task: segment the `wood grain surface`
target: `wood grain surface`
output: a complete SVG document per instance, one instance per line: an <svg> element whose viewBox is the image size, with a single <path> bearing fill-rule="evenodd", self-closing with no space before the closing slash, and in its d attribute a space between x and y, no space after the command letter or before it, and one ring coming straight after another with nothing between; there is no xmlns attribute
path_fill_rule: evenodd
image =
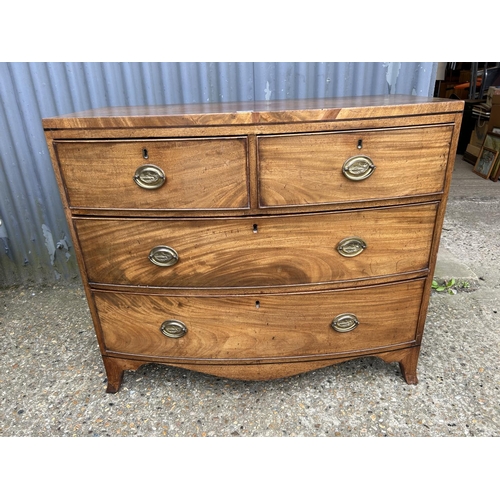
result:
<svg viewBox="0 0 500 500"><path fill-rule="evenodd" d="M248 206L247 157L247 138L236 137L198 140L122 141L80 141L56 142L55 147L71 207L118 208L146 209L159 208L194 209L244 208ZM133 180L136 169L145 164L154 164L162 169L166 177L166 183L158 189L150 190L139 187ZM143 157L146 149L148 158Z"/></svg>
<svg viewBox="0 0 500 500"><path fill-rule="evenodd" d="M43 118L43 126L47 130L98 128L174 127L187 126L195 127L268 123L297 123L307 121L324 121L391 117L404 115L409 116L436 112L437 104L441 113L461 112L464 102L416 96L400 95L375 96L341 97L337 98L284 100L217 103L123 107L107 107L84 111L53 118Z"/></svg>
<svg viewBox="0 0 500 500"><path fill-rule="evenodd" d="M275 357L303 357L354 352L414 342L424 280L417 280L397 284L321 293L240 296L187 297L152 296L126 293L94 292L107 353L135 354L154 357L238 360ZM359 321L358 327L351 332L339 333L332 329L331 324L336 315L354 313ZM178 339L168 338L160 332L162 322L172 319L182 321L189 330L184 337Z"/></svg>
<svg viewBox="0 0 500 500"><path fill-rule="evenodd" d="M395 198L442 192L453 130L451 126L392 130L362 131L343 133L288 135L258 138L258 156L260 203L262 207L294 205L322 204L330 202ZM342 168L347 159L359 155L369 156L377 168L368 179L360 181L349 180L342 174ZM362 140L362 148L358 149L358 142Z"/></svg>
<svg viewBox="0 0 500 500"><path fill-rule="evenodd" d="M326 359L303 361L292 359L281 359L279 363L275 360L254 360L250 362L241 362L237 361L222 363L213 360L200 363L195 360L190 362L156 361L166 365L192 370L220 377L251 381L265 381L287 377L341 363L360 357L355 355L335 358L326 357ZM419 352L419 346L406 348L390 350L385 352L365 353L365 354L380 358L388 363L399 362L402 373L408 384L417 384L416 368ZM144 365L151 363L149 360L117 357L104 355L103 359L106 369L108 383L107 392L115 393L119 390L122 380L124 370L135 370Z"/></svg>
<svg viewBox="0 0 500 500"><path fill-rule="evenodd" d="M95 283L171 287L250 287L307 284L359 279L424 270L428 267L437 203L377 210L365 210L282 217L258 217L225 219L103 219L83 218L74 221L90 281ZM161 245L173 248L179 255L179 261L173 267L158 267L147 258L152 248ZM361 237L368 247L356 257L343 257L337 250L338 243L346 237Z"/></svg>
<svg viewBox="0 0 500 500"><path fill-rule="evenodd" d="M231 378L263 380L288 376L362 356L375 355L389 362L399 362L405 381L417 384L417 364L464 104L460 101L393 95L381 96L251 102L103 108L42 120L108 379L108 393L119 390L124 370L132 370L152 361ZM138 166L155 164L165 172L166 183L157 190L142 189L132 180ZM368 156L375 165L374 173L363 181L351 181L341 173L346 160L359 155ZM164 245L173 248L180 258L173 267L158 267L148 259L151 248ZM337 250L340 240L350 237L360 237L368 247L356 257L342 257ZM177 339L166 337L159 328L166 319L180 321L187 326L187 334ZM332 329L332 319L344 313L356 315L359 325L343 334Z"/></svg>

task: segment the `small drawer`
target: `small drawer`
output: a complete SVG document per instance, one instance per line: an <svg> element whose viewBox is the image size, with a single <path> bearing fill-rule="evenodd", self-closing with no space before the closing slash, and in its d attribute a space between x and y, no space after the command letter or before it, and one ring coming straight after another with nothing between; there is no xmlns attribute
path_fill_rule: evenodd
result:
<svg viewBox="0 0 500 500"><path fill-rule="evenodd" d="M410 206L304 215L197 219L116 219L75 218L74 222L90 282L94 283L167 287L254 287L336 282L346 280L363 279L426 270L428 264L437 208L437 203Z"/></svg>
<svg viewBox="0 0 500 500"><path fill-rule="evenodd" d="M94 292L104 342L107 352L171 359L212 360L235 360L319 356L353 353L411 343L415 340L424 280L418 280L411 282L330 292L291 294L267 294L240 296L216 296L178 297L137 295L129 293Z"/></svg>
<svg viewBox="0 0 500 500"><path fill-rule="evenodd" d="M247 138L231 138L142 141L58 141L54 143L70 206L76 208L121 209L241 209L249 206L247 178Z"/></svg>
<svg viewBox="0 0 500 500"><path fill-rule="evenodd" d="M419 128L333 133L264 136L258 137L259 202L261 207L293 206L364 201L430 194L442 192L453 129L452 125Z"/></svg>

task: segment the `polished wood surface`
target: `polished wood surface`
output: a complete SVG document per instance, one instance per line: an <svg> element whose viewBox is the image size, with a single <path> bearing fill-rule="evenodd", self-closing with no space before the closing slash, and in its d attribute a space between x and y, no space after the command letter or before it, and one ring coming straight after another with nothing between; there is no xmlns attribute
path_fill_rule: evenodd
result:
<svg viewBox="0 0 500 500"><path fill-rule="evenodd" d="M119 208L148 209L157 208L195 209L246 208L249 203L248 198L246 138L217 139L146 141L55 142L55 146L71 207ZM133 180L137 168L146 164L152 164L162 169L166 177L166 183L158 189L150 190L139 187Z"/></svg>
<svg viewBox="0 0 500 500"><path fill-rule="evenodd" d="M333 134L288 135L258 138L258 159L260 186L260 203L262 207L295 205L324 204L329 202L395 198L442 192L450 144L453 130L452 126L408 129L367 131ZM342 174L342 167L348 159L359 155L368 156L376 166L374 173L364 181L351 181ZM358 150L359 140L363 146Z"/></svg>
<svg viewBox="0 0 500 500"><path fill-rule="evenodd" d="M391 208L281 217L220 218L204 219L75 219L75 225L87 269L90 282L163 287L250 287L307 284L371 278L380 276L426 270L429 264L430 248L437 208L437 203ZM158 267L148 259L151 249L161 245L173 248L179 255L179 261L173 267ZM353 257L342 256L336 248L343 239L354 236L361 238L368 247L358 255Z"/></svg>
<svg viewBox="0 0 500 500"><path fill-rule="evenodd" d="M247 381L266 381L288 377L310 371L319 369L358 358L360 355L354 355L311 361L304 361L290 360L280 363L262 360L243 364L235 364L230 362L223 364L219 362L212 364L208 363L200 364L187 362L161 361L155 360L156 363L199 372L220 377L236 379ZM417 384L418 380L416 376L416 364L419 353L419 346L407 348L391 350L380 353L371 354L371 356L379 358L389 363L398 362L403 376L408 384ZM118 392L123 378L124 370L136 370L144 365L151 364L150 360L133 359L111 356L103 356L108 381L107 392L112 393Z"/></svg>
<svg viewBox="0 0 500 500"><path fill-rule="evenodd" d="M187 358L203 361L204 359L239 360L264 358L309 357L343 354L414 342L424 280L393 285L318 293L284 294L243 296L181 297L139 295L127 293L94 292L107 352L148 356L156 358L173 358L177 361ZM359 324L352 332L338 333L330 326L335 316L349 312L357 316ZM168 338L160 332L162 322L172 319L182 321L189 330L184 337L178 339Z"/></svg>
<svg viewBox="0 0 500 500"><path fill-rule="evenodd" d="M238 125L264 123L286 123L378 118L406 115L406 116L435 113L437 108L441 113L455 113L463 110L463 103L459 101L436 99L418 96L394 95L307 99L194 104L124 107L108 107L85 111L43 120L43 125L46 130L93 128L165 127Z"/></svg>
<svg viewBox="0 0 500 500"><path fill-rule="evenodd" d="M47 140L108 379L108 392L119 391L124 370L134 370L147 363L155 362L229 378L264 380L289 376L363 356L376 356L389 363L397 362L407 383L417 384L417 365L463 109L463 102L408 96L379 96L332 99L100 109L44 120ZM132 179L137 168L145 163L157 165L166 173L166 183L157 190L142 189ZM370 157L376 167L372 175L363 181L351 181L341 173L345 160L358 155ZM152 248L163 245L176 249L179 259L173 267L158 267L147 258ZM337 250L340 239L360 237L367 247L356 257L342 257ZM339 333L330 326L337 314L356 314L360 324L351 332ZM166 337L159 328L165 320L183 321L189 331L177 339Z"/></svg>

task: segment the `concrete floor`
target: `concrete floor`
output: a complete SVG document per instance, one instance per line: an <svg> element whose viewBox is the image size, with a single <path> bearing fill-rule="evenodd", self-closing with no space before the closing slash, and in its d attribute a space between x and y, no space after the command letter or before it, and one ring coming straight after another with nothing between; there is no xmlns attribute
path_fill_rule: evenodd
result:
<svg viewBox="0 0 500 500"><path fill-rule="evenodd" d="M460 285L456 294L434 292L431 298L418 371L420 384L409 387L402 378L397 363L388 364L373 358L352 361L287 379L267 382L246 382L227 380L163 366L144 366L136 372L126 372L121 390L113 395L105 393L106 379L81 284L0 290L0 436L359 436L457 436L500 437L500 313L500 233L500 184L479 178L461 158L457 159L443 233L437 273L438 278L455 278Z"/></svg>

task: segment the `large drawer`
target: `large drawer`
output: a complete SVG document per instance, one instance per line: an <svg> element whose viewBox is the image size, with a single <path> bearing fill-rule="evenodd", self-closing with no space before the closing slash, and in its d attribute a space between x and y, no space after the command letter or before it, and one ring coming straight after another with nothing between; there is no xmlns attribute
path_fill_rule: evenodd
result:
<svg viewBox="0 0 500 500"><path fill-rule="evenodd" d="M76 218L74 222L90 283L169 287L256 287L320 283L369 278L425 270L428 265L437 207L437 202L412 206L303 215L198 219L117 219Z"/></svg>
<svg viewBox="0 0 500 500"><path fill-rule="evenodd" d="M127 293L94 292L106 352L166 358L238 360L351 353L411 343L415 338L424 280L389 285L319 293L250 295L246 296L217 296L177 297L139 295ZM336 331L332 325L334 321L337 329L349 331ZM183 335L180 339L167 336Z"/></svg>
<svg viewBox="0 0 500 500"><path fill-rule="evenodd" d="M452 125L428 127L386 130L268 136L258 137L259 195L260 207L309 205L396 198L442 192L453 129Z"/></svg>
<svg viewBox="0 0 500 500"><path fill-rule="evenodd" d="M179 140L133 141L62 141L54 143L63 178L65 183L70 206L74 208L133 209L239 209L248 207L247 158L247 139L243 137L228 138ZM161 186L157 187L161 182L162 172L165 179Z"/></svg>

